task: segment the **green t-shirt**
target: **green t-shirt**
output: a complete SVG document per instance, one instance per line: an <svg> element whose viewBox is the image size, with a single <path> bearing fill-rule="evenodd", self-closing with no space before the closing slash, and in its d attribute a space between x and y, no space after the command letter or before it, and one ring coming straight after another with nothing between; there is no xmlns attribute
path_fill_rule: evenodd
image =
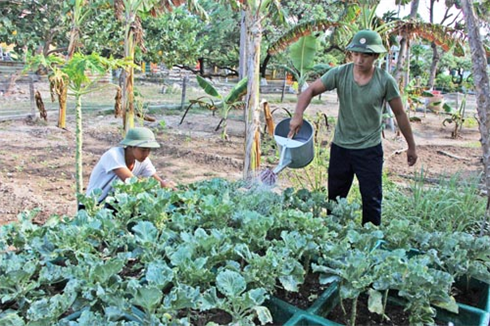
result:
<svg viewBox="0 0 490 326"><path fill-rule="evenodd" d="M354 81L353 69L354 65L350 63L333 68L320 78L328 91L336 88L339 100L339 113L333 141L336 145L350 149L362 149L372 147L381 143L382 122L383 106L384 100L389 101L400 96L399 89L395 80L392 76L382 69L376 67L373 77L366 85L360 86Z"/></svg>

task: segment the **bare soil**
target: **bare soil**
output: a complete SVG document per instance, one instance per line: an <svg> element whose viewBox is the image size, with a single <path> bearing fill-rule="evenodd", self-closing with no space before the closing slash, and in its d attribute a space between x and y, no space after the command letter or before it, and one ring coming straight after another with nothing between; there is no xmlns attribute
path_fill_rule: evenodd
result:
<svg viewBox="0 0 490 326"><path fill-rule="evenodd" d="M35 220L41 223L49 216L56 214L60 216L76 214L75 178L75 123L73 117L68 117L66 130L56 127L57 116L48 115L48 123L38 119L18 120L0 122L0 225L17 220L18 213L36 208L41 210ZM189 115L181 125L181 115L169 114L155 115L156 121L143 123L155 131L162 147L152 152L151 158L161 175L180 184L186 184L205 179L220 177L238 181L242 176L244 141L244 124L239 112L234 112L228 123L229 140L221 139L221 130L215 131L220 119L208 112ZM451 139L452 124L444 128L442 124L443 117L433 113L416 113L422 120L412 124L420 158L414 167L408 167L403 150L406 146L403 137L387 129L384 137L385 167L389 176L397 182L407 183L423 170L425 178L435 179L460 172L464 176L481 173L483 166L481 160L482 152L479 142L480 135L477 126L463 128L459 139ZM83 154L84 187L88 182L90 172L103 152L121 141L122 121L111 116L91 114L84 117ZM312 104L307 113L311 114L320 109L329 116L336 116L337 107L334 101L324 104ZM287 186L288 181L279 174L279 187ZM276 123L285 116L277 112L274 117ZM279 105L294 110L294 103Z"/></svg>

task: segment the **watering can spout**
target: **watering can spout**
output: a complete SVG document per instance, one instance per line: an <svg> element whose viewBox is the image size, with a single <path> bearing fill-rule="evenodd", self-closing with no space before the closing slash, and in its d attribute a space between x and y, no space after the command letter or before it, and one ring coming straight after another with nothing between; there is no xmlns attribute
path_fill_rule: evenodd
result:
<svg viewBox="0 0 490 326"><path fill-rule="evenodd" d="M282 150L281 151L280 159L278 165L273 171L274 174L278 174L288 166L291 164L292 160L290 156L291 155L286 155L289 153L286 146L283 146Z"/></svg>
<svg viewBox="0 0 490 326"><path fill-rule="evenodd" d="M280 162L278 166L274 168L273 172L276 174L280 173L283 170L292 163L291 159L289 159L284 162Z"/></svg>

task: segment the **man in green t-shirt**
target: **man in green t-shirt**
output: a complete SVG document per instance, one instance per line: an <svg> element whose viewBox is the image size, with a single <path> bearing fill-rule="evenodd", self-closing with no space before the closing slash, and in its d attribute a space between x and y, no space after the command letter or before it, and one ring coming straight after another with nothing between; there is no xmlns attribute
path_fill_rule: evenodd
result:
<svg viewBox="0 0 490 326"><path fill-rule="evenodd" d="M352 62L333 68L320 78L314 82L299 96L294 115L290 123L290 137L298 132L301 127L303 119L303 114L313 97L325 91L336 89L339 101L339 112L332 145L330 151L330 159L328 171L328 193L329 201L347 197L355 175L358 179L362 198L363 213L362 224L370 222L376 225L381 224L382 182L382 175L383 153L381 136L383 107L384 101L388 102L394 114L397 124L408 144L407 155L408 166L414 165L417 160L416 148L409 120L404 110L399 91L396 81L390 74L374 65L380 54L386 52L380 36L376 32L369 30L362 30L355 35L346 49L350 52Z"/></svg>

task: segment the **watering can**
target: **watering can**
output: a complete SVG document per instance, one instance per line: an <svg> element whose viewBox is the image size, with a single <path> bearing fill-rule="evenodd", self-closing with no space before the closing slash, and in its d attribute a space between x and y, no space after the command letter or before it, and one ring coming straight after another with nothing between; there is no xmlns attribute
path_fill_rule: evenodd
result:
<svg viewBox="0 0 490 326"><path fill-rule="evenodd" d="M278 123L274 131L274 138L279 147L280 153L280 160L277 167L272 171L277 174L287 167L292 168L302 168L310 164L314 157L314 145L313 138L314 130L312 125L308 121L304 120L301 129L292 138L288 138L290 120L292 119L288 118Z"/></svg>

